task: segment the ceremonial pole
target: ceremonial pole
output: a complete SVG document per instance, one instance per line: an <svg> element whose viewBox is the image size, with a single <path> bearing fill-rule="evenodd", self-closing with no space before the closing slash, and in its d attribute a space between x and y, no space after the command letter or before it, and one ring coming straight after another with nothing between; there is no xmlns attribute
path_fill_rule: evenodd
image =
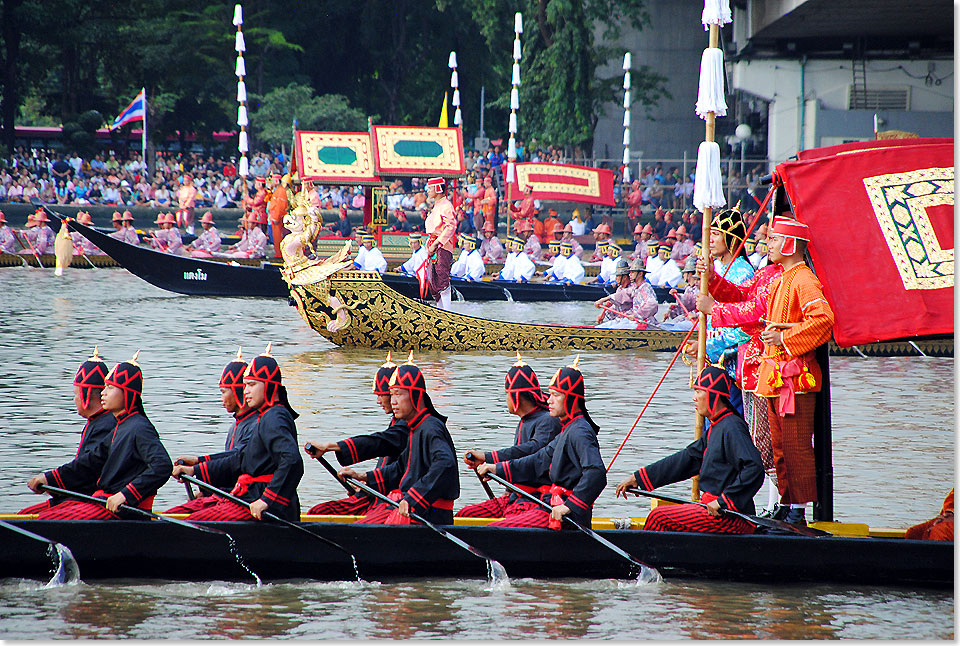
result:
<svg viewBox="0 0 960 646"><path fill-rule="evenodd" d="M460 107L461 103L460 99L456 52L452 50L449 55L448 66L452 71L451 76L452 104L455 108L455 112L453 120L454 125L461 129L461 140L462 138L462 115ZM461 199L459 183L458 179L454 179L450 182L453 188L453 205L455 209L462 203Z"/></svg>
<svg viewBox="0 0 960 646"><path fill-rule="evenodd" d="M248 197L247 178L249 172L249 162L247 156L248 148L248 133L246 129L248 125L248 119L246 103L247 98L244 79L245 75L245 63L243 55L245 44L242 29L242 8L241 4L236 4L234 13L233 22L237 29L236 35L235 48L237 55L236 69L235 73L238 78L237 99L239 104L237 122L240 129L238 148L241 156L237 174L242 178L242 196L245 203Z"/></svg>
<svg viewBox="0 0 960 646"><path fill-rule="evenodd" d="M624 95L623 106L624 110L623 123L624 132L623 137L623 144L624 148L623 157L623 164L624 168L621 182L625 185L631 182L629 165L630 157L630 128L631 116L630 112L631 98L631 52L625 52L623 62L624 78L623 83Z"/></svg>
<svg viewBox="0 0 960 646"><path fill-rule="evenodd" d="M732 20L728 0L705 0L701 22L708 31L708 46L702 54L696 112L705 122L705 138L699 147L695 175L694 206L702 211L701 234L701 257L706 268L700 282L700 293L705 296L709 293L708 285L712 271L709 241L714 209L725 205L720 170L720 149L715 141L716 117L726 115L726 105L723 90L723 52L718 48L720 27ZM697 375L704 369L706 361L706 314L699 312L697 351ZM702 436L704 421L699 412L695 417L695 441ZM698 477L693 477L692 482L692 500L699 501L700 497Z"/></svg>
<svg viewBox="0 0 960 646"><path fill-rule="evenodd" d="M515 15L515 39L513 45L513 59L510 101L510 114L508 127L509 135L507 157L508 161L505 182L505 197L507 206L505 213L507 227L506 236L510 236L510 218L511 184L515 181L516 143L515 135L518 131L517 114L519 107L519 87L521 83L519 62L521 57L520 35L523 31L522 26L522 14L518 11Z"/></svg>
<svg viewBox="0 0 960 646"><path fill-rule="evenodd" d="M147 99L145 87L144 85L141 91L143 98L143 111L142 134L142 170L145 177L150 177L150 175L147 163L147 115L148 111L147 104Z"/></svg>

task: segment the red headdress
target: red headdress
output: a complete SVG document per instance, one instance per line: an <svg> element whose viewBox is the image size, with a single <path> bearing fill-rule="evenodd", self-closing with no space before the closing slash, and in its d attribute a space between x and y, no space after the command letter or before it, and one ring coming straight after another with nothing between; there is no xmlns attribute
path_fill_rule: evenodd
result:
<svg viewBox="0 0 960 646"><path fill-rule="evenodd" d="M219 385L221 387L232 389L237 404L243 409L244 405L243 391L244 387L243 380L248 364L242 360L242 346L238 348L235 360L227 364L224 369L220 378Z"/></svg>
<svg viewBox="0 0 960 646"><path fill-rule="evenodd" d="M408 391L414 407L417 411L426 411L445 422L447 418L436 411L426 390L425 380L421 371L413 362L413 351L411 350L408 361L397 367L389 381L389 389L402 389Z"/></svg>
<svg viewBox="0 0 960 646"><path fill-rule="evenodd" d="M142 393L143 379L142 372L137 362L139 349L129 361L118 363L105 378L105 383L116 387L122 390L124 394L124 411L129 412L136 410L144 414L142 402Z"/></svg>
<svg viewBox="0 0 960 646"><path fill-rule="evenodd" d="M564 418L568 419L572 417L574 404L577 404L584 417L591 425L596 432L599 428L590 417L585 407L585 393L583 376L579 368L579 354L573 364L558 369L548 385L549 389L560 393L564 395Z"/></svg>
<svg viewBox="0 0 960 646"><path fill-rule="evenodd" d="M98 350L98 346L95 347L93 355L81 364L73 380L73 384L80 387L82 404L84 408L89 407L91 396L94 390L102 390L107 376L108 368L99 355Z"/></svg>
<svg viewBox="0 0 960 646"><path fill-rule="evenodd" d="M808 226L790 218L794 215L790 212L785 212L774 220L769 230L770 235L780 235L786 237L781 251L783 255L788 256L793 255L796 251L796 246L795 241L798 239L809 241L809 230Z"/></svg>
<svg viewBox="0 0 960 646"><path fill-rule="evenodd" d="M373 393L378 396L389 395L389 383L397 368L396 364L391 361L391 352L388 352L385 363L381 365L376 374L373 384Z"/></svg>
<svg viewBox="0 0 960 646"><path fill-rule="evenodd" d="M440 177L434 177L429 179L428 180L426 186L428 189L432 188L437 191L442 192L445 188L445 182L444 178Z"/></svg>
<svg viewBox="0 0 960 646"><path fill-rule="evenodd" d="M729 377L723 369L712 365L707 365L701 372L696 381L693 388L697 390L702 390L708 393L708 404L712 412L718 410L718 404L725 403L729 406L729 401L731 389L731 381Z"/></svg>
<svg viewBox="0 0 960 646"><path fill-rule="evenodd" d="M520 393L526 393L537 408L546 408L547 398L543 392L536 374L532 368L522 360L519 350L516 363L510 368L505 378L504 389L513 404L514 409L519 408Z"/></svg>

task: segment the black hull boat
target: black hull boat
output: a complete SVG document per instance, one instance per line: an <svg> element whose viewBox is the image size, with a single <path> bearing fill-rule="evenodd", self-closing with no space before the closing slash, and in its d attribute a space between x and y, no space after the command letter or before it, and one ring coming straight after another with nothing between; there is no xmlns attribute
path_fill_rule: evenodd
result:
<svg viewBox="0 0 960 646"><path fill-rule="evenodd" d="M599 529L598 533L644 562L657 568L665 578L689 577L787 584L807 582L947 588L954 584L953 543L864 536L800 537L781 535L737 535L649 532L633 529ZM18 520L13 524L70 547L84 580L123 578L179 580L254 580L237 562L225 537L156 521L58 521ZM342 546L355 556L360 577L366 580L463 576L485 578L486 563L423 526L356 525L349 522L305 522L300 525ZM631 578L637 576L627 561L581 532L457 525L450 531L502 564L512 577L561 578ZM264 579L356 580L350 557L296 530L267 523L203 523L229 533L236 540L236 551L251 570ZM48 578L51 562L45 544L8 531L0 534L0 577Z"/></svg>

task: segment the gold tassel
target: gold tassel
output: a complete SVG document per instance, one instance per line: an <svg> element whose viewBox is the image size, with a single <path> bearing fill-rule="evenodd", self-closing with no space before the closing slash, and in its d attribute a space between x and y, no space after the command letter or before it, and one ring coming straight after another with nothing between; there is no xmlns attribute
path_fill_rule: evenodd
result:
<svg viewBox="0 0 960 646"><path fill-rule="evenodd" d="M783 382L780 370L776 368L770 375L768 379L768 384L773 388L780 388L783 386Z"/></svg>
<svg viewBox="0 0 960 646"><path fill-rule="evenodd" d="M806 365L804 365L801 374L797 380L801 390L808 391L816 387L816 380Z"/></svg>

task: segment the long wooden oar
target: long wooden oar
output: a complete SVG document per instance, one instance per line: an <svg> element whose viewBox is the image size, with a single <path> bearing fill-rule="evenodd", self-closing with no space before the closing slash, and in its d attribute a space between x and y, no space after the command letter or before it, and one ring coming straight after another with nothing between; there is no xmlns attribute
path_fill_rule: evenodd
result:
<svg viewBox="0 0 960 646"><path fill-rule="evenodd" d="M46 586L62 585L72 580L79 579L79 568L71 552L67 546L2 520L0 520L0 526L31 539L48 544L50 549L58 555L57 569Z"/></svg>
<svg viewBox="0 0 960 646"><path fill-rule="evenodd" d="M476 548L443 529L436 526L411 510L410 517L414 520L428 527L450 541L477 557L485 560L489 564L491 576L494 580L505 578L507 574L505 568L497 561L486 555ZM355 486L385 503L395 508L399 507L400 503L379 492L354 478L344 478Z"/></svg>
<svg viewBox="0 0 960 646"><path fill-rule="evenodd" d="M646 582L655 582L663 579L655 568L640 561L615 544L596 533L592 528L585 527L568 516L564 516L563 520L569 523L579 530L613 551L620 556L634 565L640 567L639 580ZM494 473L489 472L484 475L530 501L535 503L547 510L552 511L551 505L498 476Z"/></svg>
<svg viewBox="0 0 960 646"><path fill-rule="evenodd" d="M267 511L263 511L262 515L271 520L287 527L303 532L320 541L348 555L354 560L354 555L349 551L337 543L313 532L303 527ZM193 483L200 487L205 488L215 494L248 509L250 503L186 474L182 473L177 478Z"/></svg>
<svg viewBox="0 0 960 646"><path fill-rule="evenodd" d="M474 468L473 471L477 477L480 483L489 499L496 498L492 491L489 485L483 478ZM472 452L468 452L467 456L471 459L477 460L476 456Z"/></svg>
<svg viewBox="0 0 960 646"><path fill-rule="evenodd" d="M145 517L170 523L194 530L213 534L226 535L226 533L217 529L201 526L193 523L178 519L160 515L150 511L124 504L120 504L119 510L128 512ZM107 498L100 498L48 485L43 485L42 489L52 493L82 501L95 503L105 507L107 502Z"/></svg>
<svg viewBox="0 0 960 646"><path fill-rule="evenodd" d="M315 448L309 441L304 447L306 451L320 463L344 488L348 494L352 496L357 494L357 490L353 488L340 478L335 468L321 455L315 454L316 446Z"/></svg>
<svg viewBox="0 0 960 646"><path fill-rule="evenodd" d="M196 496L195 495L191 486L189 482L183 482L189 502L190 501L194 500ZM185 465L184 460L178 460L174 463L177 465Z"/></svg>
<svg viewBox="0 0 960 646"><path fill-rule="evenodd" d="M29 238L25 236L28 245L24 245L22 240L16 230L11 229L11 230L21 246L25 250L29 247L32 253L36 259L40 268L45 269L44 265L43 265L39 255L35 248L33 246Z"/></svg>
<svg viewBox="0 0 960 646"><path fill-rule="evenodd" d="M758 527L762 527L779 530L808 537L832 536L829 532L807 527L799 527L790 523L774 519L755 516L727 509L721 509L721 514L739 518ZM630 487L624 490L629 493L680 504L694 504L706 508L707 504L697 501L687 500L673 496Z"/></svg>

